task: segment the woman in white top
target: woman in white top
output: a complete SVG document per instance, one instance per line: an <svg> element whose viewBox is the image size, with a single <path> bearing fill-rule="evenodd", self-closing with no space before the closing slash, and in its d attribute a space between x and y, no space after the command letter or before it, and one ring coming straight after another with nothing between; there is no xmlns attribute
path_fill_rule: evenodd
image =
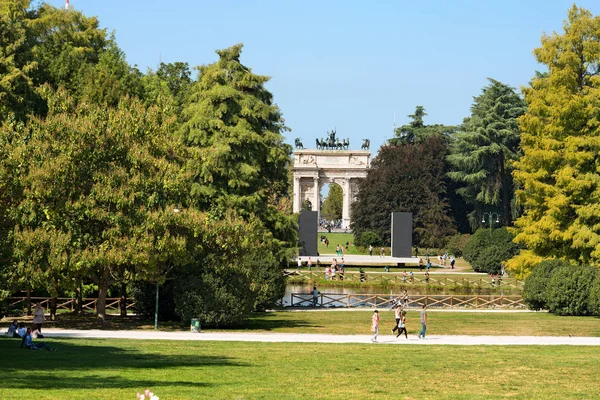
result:
<svg viewBox="0 0 600 400"><path fill-rule="evenodd" d="M33 316L34 314L34 321L33 321L37 328L38 333L38 337L43 337L42 334L42 325L44 321L44 311L40 304L37 304Z"/></svg>

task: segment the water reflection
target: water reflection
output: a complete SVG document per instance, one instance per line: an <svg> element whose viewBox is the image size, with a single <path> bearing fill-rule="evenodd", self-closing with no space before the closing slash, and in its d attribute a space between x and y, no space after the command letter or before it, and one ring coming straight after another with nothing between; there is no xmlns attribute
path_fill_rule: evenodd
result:
<svg viewBox="0 0 600 400"><path fill-rule="evenodd" d="M499 307L504 308L508 307L523 308L522 299L519 292L497 288L479 288L466 293L458 293L454 291L438 290L433 291L423 287L407 288L411 307L417 307L425 303L434 308L441 307ZM319 304L324 307L390 307L392 299L400 297L404 290L399 288L333 286L317 288L320 292ZM295 284L288 284L282 302L283 306L308 307L312 305L312 286Z"/></svg>

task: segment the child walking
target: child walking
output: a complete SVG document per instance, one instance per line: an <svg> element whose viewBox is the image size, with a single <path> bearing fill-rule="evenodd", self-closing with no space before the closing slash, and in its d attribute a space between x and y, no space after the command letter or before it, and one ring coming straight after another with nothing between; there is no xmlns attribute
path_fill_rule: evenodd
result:
<svg viewBox="0 0 600 400"><path fill-rule="evenodd" d="M377 342L377 339L379 331L379 322L380 318L379 317L378 310L375 310L372 317L372 325L371 329L374 333L374 337L370 340L373 342Z"/></svg>
<svg viewBox="0 0 600 400"><path fill-rule="evenodd" d="M405 334L405 338L408 339L407 335L406 322L406 311L402 311L401 317L399 322L398 325L398 333L396 337L397 339L401 334L403 331Z"/></svg>

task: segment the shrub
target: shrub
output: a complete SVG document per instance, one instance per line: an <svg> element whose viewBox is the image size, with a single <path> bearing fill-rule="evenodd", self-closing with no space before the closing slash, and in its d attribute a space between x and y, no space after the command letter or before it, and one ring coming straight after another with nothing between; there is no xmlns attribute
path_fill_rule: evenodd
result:
<svg viewBox="0 0 600 400"><path fill-rule="evenodd" d="M465 248L470 239L471 239L472 235L468 234L458 234L450 237L448 241L447 247L447 251L448 251L450 255L454 255L456 257L462 257Z"/></svg>
<svg viewBox="0 0 600 400"><path fill-rule="evenodd" d="M376 232L372 231L365 231L357 238L359 239L355 241L358 246L363 246L368 248L370 245L377 246L383 245L382 244L382 240L378 234Z"/></svg>
<svg viewBox="0 0 600 400"><path fill-rule="evenodd" d="M548 309L547 298L547 287L554 270L560 267L569 266L568 262L561 260L553 259L551 260L544 260L533 267L531 275L525 280L523 291L523 297L529 308L535 310Z"/></svg>
<svg viewBox="0 0 600 400"><path fill-rule="evenodd" d="M600 316L600 271L596 271L596 276L590 290L589 299L589 305L591 315L596 315Z"/></svg>
<svg viewBox="0 0 600 400"><path fill-rule="evenodd" d="M145 282L133 282L129 287L131 296L135 299L134 309L136 314L148 319L153 319L155 314L156 300L156 284ZM172 281L167 281L166 283L159 285L159 300L158 317L160 321L177 321L181 318L175 313L175 305L173 297L173 286Z"/></svg>
<svg viewBox="0 0 600 400"><path fill-rule="evenodd" d="M472 266L476 272L497 273L500 271L502 263L516 255L520 248L513 242L514 236L505 227L491 230L487 229L478 229L465 246L463 256Z"/></svg>
<svg viewBox="0 0 600 400"><path fill-rule="evenodd" d="M596 268L589 266L569 266L557 267L553 272L547 288L547 302L549 311L558 315L591 315L589 300L591 287L597 274Z"/></svg>

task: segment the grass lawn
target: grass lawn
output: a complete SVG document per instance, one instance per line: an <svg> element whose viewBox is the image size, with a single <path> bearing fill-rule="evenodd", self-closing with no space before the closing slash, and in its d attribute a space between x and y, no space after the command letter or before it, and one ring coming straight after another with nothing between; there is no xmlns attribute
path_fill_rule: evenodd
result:
<svg viewBox="0 0 600 400"><path fill-rule="evenodd" d="M352 245L349 245L347 250L344 249L344 254L368 254L368 252L359 252L358 248L354 244L354 235L351 233L336 233L318 232L318 250L319 254L335 254L337 245L345 246L346 242L351 243L352 241ZM329 240L329 246L327 246L320 241L321 235L325 235Z"/></svg>
<svg viewBox="0 0 600 400"><path fill-rule="evenodd" d="M268 343L61 339L46 341L57 348L58 352L19 350L17 340L0 338L0 351L2 355L0 395L1 399L135 399L135 393L149 387L162 399L377 399L497 399L510 397L520 399L595 398L600 391L597 368L600 363L600 351L596 348L568 346L400 346L356 344Z"/></svg>
<svg viewBox="0 0 600 400"><path fill-rule="evenodd" d="M466 312L442 312L429 310L428 334L435 335L513 335L536 336L587 336L600 337L600 317L561 317L550 313ZM230 331L294 333L345 334L369 334L371 310L360 311L282 312L254 313L244 326ZM111 317L106 324L99 324L93 316L77 317L59 316L57 321L48 321L43 325L47 328L83 329L153 329L153 322L130 318L123 320L117 317ZM417 335L419 327L419 310L410 310L407 315L407 327L410 335ZM382 333L386 333L394 324L393 312L388 309L380 309ZM159 329L166 331L188 330L189 326L178 323L159 323ZM0 326L1 331L6 331L9 322L5 320ZM202 328L209 333L221 330Z"/></svg>
<svg viewBox="0 0 600 400"><path fill-rule="evenodd" d="M438 312L429 310L427 332L431 335L491 335L534 336L587 336L600 337L600 317L563 317L544 312L534 313L472 312ZM372 311L360 311L291 312L257 313L249 321L243 329L256 332L265 331L269 332L351 334L368 334ZM382 333L386 334L395 324L394 313L388 309L380 309L380 324ZM420 328L418 309L407 312L407 326L409 335L417 335Z"/></svg>

